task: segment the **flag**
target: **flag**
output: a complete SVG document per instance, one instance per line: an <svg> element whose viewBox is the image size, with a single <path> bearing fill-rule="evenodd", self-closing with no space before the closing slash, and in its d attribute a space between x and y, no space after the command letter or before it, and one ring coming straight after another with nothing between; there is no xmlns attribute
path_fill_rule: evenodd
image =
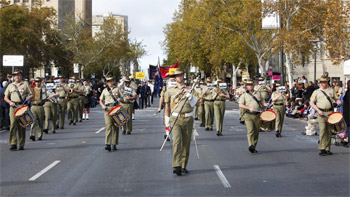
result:
<svg viewBox="0 0 350 197"><path fill-rule="evenodd" d="M150 80L153 80L158 72L158 65L149 65L149 75L148 75Z"/></svg>
<svg viewBox="0 0 350 197"><path fill-rule="evenodd" d="M163 83L163 79L161 74L160 73L160 60L158 56L158 63L156 68L156 72L154 74L154 90L157 90L157 94L160 95L161 89L162 91Z"/></svg>
<svg viewBox="0 0 350 197"><path fill-rule="evenodd" d="M178 62L176 62L173 66L169 67L166 67L160 66L160 71L162 79L163 78L167 78L168 77L169 69L172 68L178 68Z"/></svg>

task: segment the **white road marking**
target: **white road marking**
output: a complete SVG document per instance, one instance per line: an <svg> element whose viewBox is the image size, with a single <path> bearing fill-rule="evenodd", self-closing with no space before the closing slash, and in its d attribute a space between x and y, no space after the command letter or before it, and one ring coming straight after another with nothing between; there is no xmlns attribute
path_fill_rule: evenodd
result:
<svg viewBox="0 0 350 197"><path fill-rule="evenodd" d="M106 128L104 127L95 132L97 134L104 130Z"/></svg>
<svg viewBox="0 0 350 197"><path fill-rule="evenodd" d="M35 181L37 179L52 168L57 165L60 161L61 160L57 160L55 161L45 168L35 175L28 180L30 181Z"/></svg>
<svg viewBox="0 0 350 197"><path fill-rule="evenodd" d="M231 186L226 178L218 165L213 165L214 168L219 178L223 184L225 188L231 188Z"/></svg>

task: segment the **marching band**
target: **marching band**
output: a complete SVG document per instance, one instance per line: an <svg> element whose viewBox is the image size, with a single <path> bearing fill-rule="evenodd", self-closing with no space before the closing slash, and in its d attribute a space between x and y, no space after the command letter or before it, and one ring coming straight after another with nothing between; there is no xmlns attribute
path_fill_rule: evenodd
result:
<svg viewBox="0 0 350 197"><path fill-rule="evenodd" d="M20 150L24 150L25 142L25 127L31 125L29 140L43 140L43 133L47 134L51 123L51 129L53 134L59 128L64 130L66 110L68 114L69 125L75 125L83 120L89 120L91 94L92 88L87 81L83 81L73 76L67 82L61 76L55 79L49 79L44 82L41 78L35 78L32 88L28 82L22 80L22 72L16 69L13 73L14 82L9 84L5 92L5 100L10 106L10 137L9 142L10 150L17 150L17 144ZM191 82L192 87L186 86L184 79L184 71L178 67L174 72L170 74L160 94L160 102L155 115L164 109L165 138L162 149L166 141L169 141L172 134L173 153L172 160L173 173L180 176L184 173L188 173L187 166L189 158L190 146L195 118L200 120L200 127L205 127L205 131L212 131L215 116L216 136L223 136L223 124L227 101L231 99L227 84L222 79L206 78L206 83L199 77ZM257 148L260 131L276 131L276 138L282 137L283 124L288 102L288 88L279 83L274 84L273 89L266 85L264 78L259 78L256 86L253 79L246 79L242 85L236 89L234 100L238 101L239 109L240 123L245 124L247 131L248 151L254 154L258 153ZM104 112L105 126L105 150L109 151L116 150L119 140L119 127L123 135L132 133L134 103L137 98L137 84L127 76L123 77L119 85L113 76L106 76L106 85L99 97L99 103ZM348 127L343 119L343 114L334 110L342 104L339 95L329 85L329 76L322 75L319 81L320 88L315 90L310 98L310 106L318 113L317 117L320 128L319 144L318 148L321 156L332 155L331 148L331 142L332 132L340 133L346 131Z"/></svg>

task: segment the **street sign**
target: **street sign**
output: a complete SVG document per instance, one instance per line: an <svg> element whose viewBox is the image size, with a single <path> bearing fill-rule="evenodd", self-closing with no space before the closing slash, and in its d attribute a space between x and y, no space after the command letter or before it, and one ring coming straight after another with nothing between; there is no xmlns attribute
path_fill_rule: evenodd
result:
<svg viewBox="0 0 350 197"><path fill-rule="evenodd" d="M24 56L22 55L3 55L3 66L23 66L24 62Z"/></svg>
<svg viewBox="0 0 350 197"><path fill-rule="evenodd" d="M145 79L145 72L136 72L136 79Z"/></svg>
<svg viewBox="0 0 350 197"><path fill-rule="evenodd" d="M78 63L74 63L73 68L74 66L74 73L79 73L79 64Z"/></svg>

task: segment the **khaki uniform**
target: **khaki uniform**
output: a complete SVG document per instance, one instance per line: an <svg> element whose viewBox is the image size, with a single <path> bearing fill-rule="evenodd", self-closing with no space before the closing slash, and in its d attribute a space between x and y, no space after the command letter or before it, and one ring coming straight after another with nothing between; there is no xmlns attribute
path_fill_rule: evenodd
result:
<svg viewBox="0 0 350 197"><path fill-rule="evenodd" d="M44 106L45 116L45 123L44 130L46 130L46 132L49 128L49 121L51 120L51 128L53 133L55 133L56 126L57 112L57 99L56 97L52 97L51 100L47 99ZM49 96L48 94L47 96Z"/></svg>
<svg viewBox="0 0 350 197"><path fill-rule="evenodd" d="M198 110L197 115L198 113L198 118L200 122L200 123L204 125L205 123L205 114L204 105L204 101L201 101L198 107L195 108ZM199 101L201 98L202 92L203 92L202 88L196 88L195 90L195 94ZM198 94L198 98L197 96Z"/></svg>
<svg viewBox="0 0 350 197"><path fill-rule="evenodd" d="M172 126L173 142L173 156L172 167L179 167L186 168L188 162L190 150L190 145L192 133L193 125L193 116L190 114L194 111L188 100L185 104L174 126L174 122L177 115L173 113L179 113L181 108L185 101L185 99L182 100L175 109L172 109L175 105L174 97L179 93L180 89L176 86L176 87L168 89L165 94L164 100L165 104L170 102L171 109L170 122L170 126Z"/></svg>
<svg viewBox="0 0 350 197"><path fill-rule="evenodd" d="M78 118L78 100L79 94L75 92L71 92L73 93L69 93L69 100L67 106L68 116L68 120L73 121L71 122L76 123ZM79 86L76 84L75 83L72 89L75 90L79 90ZM70 86L70 85L71 84L67 85Z"/></svg>
<svg viewBox="0 0 350 197"><path fill-rule="evenodd" d="M68 88L68 86L64 84L62 84L63 85L56 88L56 93L60 94L59 95L59 100L57 106L57 118L56 125L61 126L62 129L64 126L65 120L65 116L67 104L66 95L67 97L65 89L62 86L63 86L66 86L64 87Z"/></svg>
<svg viewBox="0 0 350 197"><path fill-rule="evenodd" d="M244 118L246 127L247 127L247 131L248 145L256 147L258 140L260 127L259 114L260 113L256 112L251 113L250 111L246 111L244 114ZM240 97L239 104L240 104L246 105L245 106L253 108L257 110L262 110L258 103L254 100L252 96L247 93L245 93ZM251 95L253 95L260 101L261 105L262 106L263 106L264 100L262 100L261 94L262 93L253 91L255 92Z"/></svg>
<svg viewBox="0 0 350 197"><path fill-rule="evenodd" d="M261 85L258 85L254 87L255 92L256 91L259 91L261 94L261 96L264 101L268 101L270 97L270 95L267 88L265 88L269 86L264 86L266 87L262 86L261 88Z"/></svg>
<svg viewBox="0 0 350 197"><path fill-rule="evenodd" d="M285 107L285 99L284 101L282 94L280 97L280 93L277 91L276 91L272 93L271 98L272 100L277 98L278 99L273 102L274 105L273 108L277 116L276 119L276 124L275 128L278 133L282 133L283 124L285 115L286 108Z"/></svg>
<svg viewBox="0 0 350 197"><path fill-rule="evenodd" d="M216 128L218 132L222 133L223 123L225 111L225 102L226 98L224 97L217 96L215 99L214 104L214 108L216 124ZM226 89L215 88L214 90L214 94L217 93L218 93L218 95L222 93L226 95L228 95L229 94Z"/></svg>
<svg viewBox="0 0 350 197"><path fill-rule="evenodd" d="M320 133L319 137L320 141L318 148L320 150L324 150L329 151L331 147L331 138L332 134L331 132L329 123L327 121L327 117L321 116L318 113L317 117L319 125L320 131ZM328 100L326 96L321 92L321 89L316 89L313 93L310 99L310 100L314 101L317 107L324 112L325 115L329 115L333 112L333 108L331 104ZM329 96L332 102L335 102L336 99L338 99L335 92L333 88L327 88L324 92Z"/></svg>
<svg viewBox="0 0 350 197"><path fill-rule="evenodd" d="M237 90L239 95L240 95L241 98L242 95L243 94L247 91L245 90L247 90L245 86L242 86ZM243 118L244 113L243 115L244 111L244 109L240 108L239 110L240 116L240 121L244 121L244 116Z"/></svg>
<svg viewBox="0 0 350 197"><path fill-rule="evenodd" d="M195 87L194 90L194 96L196 96L199 100L201 96L201 88L199 87ZM199 117L199 112L198 114L199 107L195 106L195 119L198 119Z"/></svg>
<svg viewBox="0 0 350 197"><path fill-rule="evenodd" d="M104 101L106 108L104 111L105 125L106 126L105 143L107 145L118 145L119 139L119 127L116 126L112 118L108 115L109 111L117 105L114 100L113 98L105 87L100 96L100 100ZM120 98L121 94L120 89L116 86L112 88L111 89L112 93L115 98L116 99Z"/></svg>
<svg viewBox="0 0 350 197"><path fill-rule="evenodd" d="M13 107L10 107L10 126L9 143L12 147L12 145L17 145L17 133L15 132L18 132L19 144L20 147L24 147L25 143L25 128L21 127L18 121L15 117L14 113L17 108ZM22 107L22 102L18 95L15 87L15 83L14 82L10 84L9 84L6 90L5 91L5 95L13 102L18 106L16 107ZM24 101L29 94L32 94L32 91L28 83L29 82L22 81L21 83L17 84L17 87L20 94L23 100Z"/></svg>
<svg viewBox="0 0 350 197"><path fill-rule="evenodd" d="M130 118L128 122L122 127L123 131L130 132L132 132L132 114L134 105L134 101L128 101L124 98L121 103L121 105L127 112ZM131 95L128 95L130 96L128 97L133 96L137 95L135 89L133 89ZM125 96L124 93L124 89L122 89L121 92L121 94Z"/></svg>
<svg viewBox="0 0 350 197"><path fill-rule="evenodd" d="M36 119L31 126L30 135L35 137L36 135L35 127L38 125L38 138L42 138L43 131L44 115L45 115L44 108L43 106L45 101L42 99L43 91L45 92L45 89L35 87L33 93L34 96L31 103L32 107L31 106L31 111L36 118Z"/></svg>
<svg viewBox="0 0 350 197"><path fill-rule="evenodd" d="M206 92L203 98L204 98L204 102L205 120L205 127L208 128L212 129L213 127L214 111L214 107L213 90L215 88L209 88L210 89ZM208 89L208 87L205 86L203 89L203 93L204 92Z"/></svg>
<svg viewBox="0 0 350 197"><path fill-rule="evenodd" d="M78 100L78 115L79 121L82 121L83 117L84 103L84 98L85 98L83 93L79 93ZM78 89L80 90L84 90L84 86L79 83L78 84Z"/></svg>

